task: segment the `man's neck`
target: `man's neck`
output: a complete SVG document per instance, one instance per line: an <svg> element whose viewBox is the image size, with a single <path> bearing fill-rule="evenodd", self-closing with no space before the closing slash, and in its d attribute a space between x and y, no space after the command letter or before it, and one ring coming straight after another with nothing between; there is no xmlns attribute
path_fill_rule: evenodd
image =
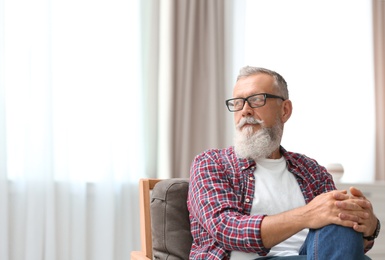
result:
<svg viewBox="0 0 385 260"><path fill-rule="evenodd" d="M275 150L268 158L269 159L278 159L282 157L280 156L282 156L279 148Z"/></svg>

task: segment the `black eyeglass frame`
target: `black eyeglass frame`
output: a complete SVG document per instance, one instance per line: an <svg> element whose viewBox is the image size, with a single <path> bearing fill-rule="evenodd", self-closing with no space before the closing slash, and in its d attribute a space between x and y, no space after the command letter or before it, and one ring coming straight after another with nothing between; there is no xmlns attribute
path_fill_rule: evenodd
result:
<svg viewBox="0 0 385 260"><path fill-rule="evenodd" d="M283 100L284 102L285 100L283 97L271 94L265 93L257 93L259 94L254 94L245 98L235 98L229 99L225 101L227 107L230 112L234 112L241 111L244 107L246 101L248 103L250 107L255 108L261 107L265 105L266 103L266 99L269 98L278 98ZM256 96L264 96L263 103L262 105L256 106L252 106L248 99ZM229 101L230 102L234 100L243 100L243 103L242 108L234 110L235 109L230 109L229 105Z"/></svg>

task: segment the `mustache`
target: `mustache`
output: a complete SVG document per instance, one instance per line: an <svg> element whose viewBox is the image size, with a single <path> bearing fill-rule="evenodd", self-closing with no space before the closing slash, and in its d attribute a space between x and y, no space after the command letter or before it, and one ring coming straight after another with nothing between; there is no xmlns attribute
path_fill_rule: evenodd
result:
<svg viewBox="0 0 385 260"><path fill-rule="evenodd" d="M261 120L251 117L244 117L246 118L242 118L238 124L237 123L236 129L239 130L246 124L252 124L256 125L261 124L261 125L263 124L263 120Z"/></svg>

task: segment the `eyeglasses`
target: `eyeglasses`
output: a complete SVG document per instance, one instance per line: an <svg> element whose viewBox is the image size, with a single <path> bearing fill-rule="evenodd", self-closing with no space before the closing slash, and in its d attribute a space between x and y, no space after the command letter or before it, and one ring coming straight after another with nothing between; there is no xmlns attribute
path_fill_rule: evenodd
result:
<svg viewBox="0 0 385 260"><path fill-rule="evenodd" d="M234 98L226 100L226 105L228 109L230 112L234 112L242 110L246 101L247 101L250 107L255 108L261 107L265 105L266 103L266 99L269 98L278 98L284 100L282 101L286 100L282 97L266 93L262 93L258 94L252 95L251 96L244 98Z"/></svg>

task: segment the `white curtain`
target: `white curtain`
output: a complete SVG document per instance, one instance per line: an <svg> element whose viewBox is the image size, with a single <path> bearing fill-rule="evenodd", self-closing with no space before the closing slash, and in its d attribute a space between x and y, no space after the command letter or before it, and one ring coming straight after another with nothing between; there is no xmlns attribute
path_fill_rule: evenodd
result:
<svg viewBox="0 0 385 260"><path fill-rule="evenodd" d="M138 247L137 183L139 178L145 175L144 168L145 161L143 143L143 100L140 57L139 1L130 0L72 1L44 0L1 0L0 5L0 223L0 259L8 260L73 259L85 260L128 259L131 250Z"/></svg>
<svg viewBox="0 0 385 260"><path fill-rule="evenodd" d="M296 0L292 1L279 0L271 1L258 1L248 0L246 9L245 44L243 50L245 57L245 63L271 68L281 73L287 80L291 99L293 103L293 114L285 126L282 144L288 150L301 152L317 160L321 164L325 166L335 163L341 163L345 171L342 182L372 182L374 178L374 153L375 141L374 137L375 113L374 106L373 49L371 7L370 1L333 0L319 1ZM361 127L351 127L351 122L355 122L358 117ZM360 153L348 148L354 145L360 149ZM360 100L359 109L352 110L356 105L356 100Z"/></svg>

